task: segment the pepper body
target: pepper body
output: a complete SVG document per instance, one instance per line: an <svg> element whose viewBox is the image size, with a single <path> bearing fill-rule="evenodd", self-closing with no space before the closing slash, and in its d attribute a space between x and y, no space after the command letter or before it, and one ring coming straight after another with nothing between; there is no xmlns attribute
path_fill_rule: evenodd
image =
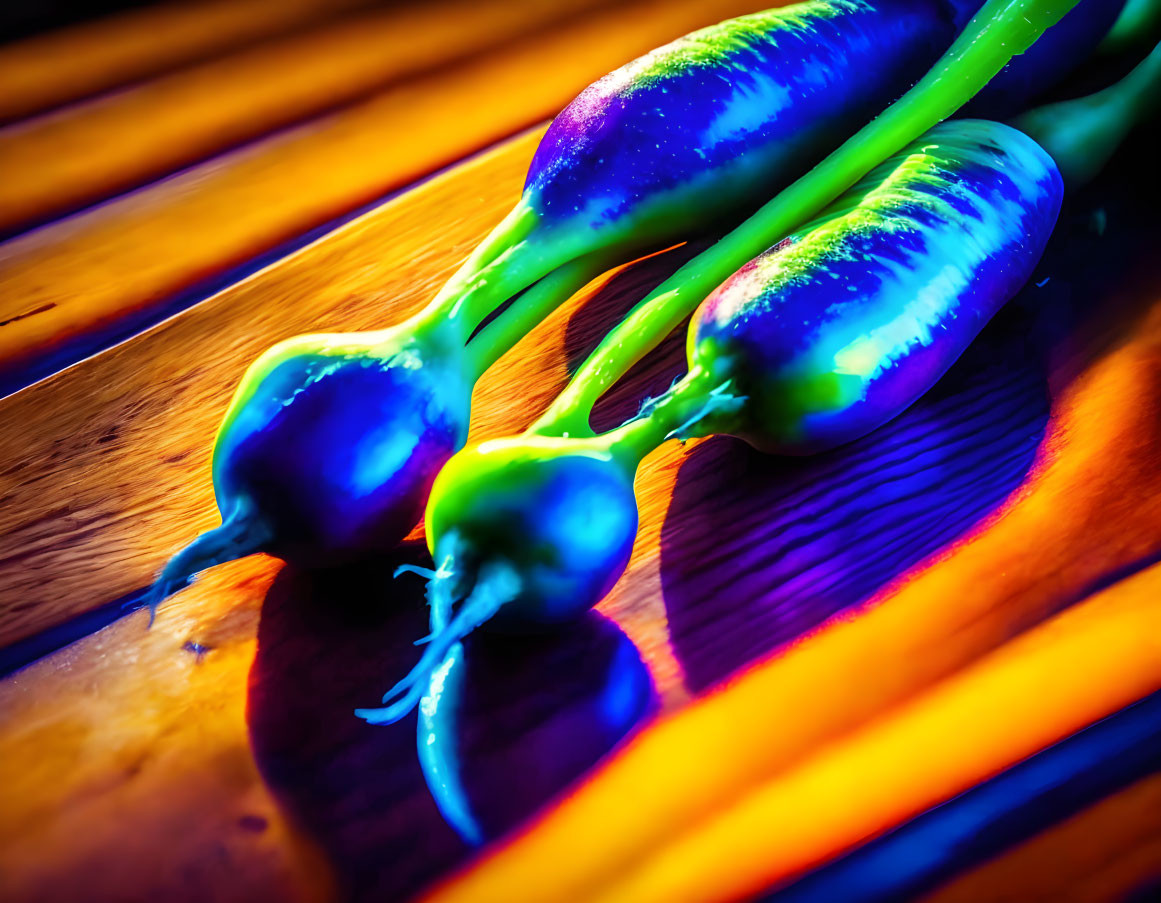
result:
<svg viewBox="0 0 1161 903"><path fill-rule="evenodd" d="M227 415L216 442L213 469L218 505L226 516L239 504L259 514L271 539L266 551L307 566L330 565L392 547L419 519L436 472L466 439L471 388L444 351L411 336L397 341L390 334L372 333L362 342L359 335L305 336L274 348L256 363Z"/></svg>
<svg viewBox="0 0 1161 903"><path fill-rule="evenodd" d="M450 309L457 292L486 294L480 315L564 263L598 251L614 262L647 247L685 239L729 220L739 220L877 113L925 72L956 35L956 9L946 0L810 0L801 4L730 20L680 39L618 70L586 89L551 126L533 160L521 204L477 263L481 269L441 300ZM302 337L278 347L251 368L220 432L214 454L215 491L223 518L222 534L203 540L179 562L186 569L204 567L259 549L306 565L328 565L366 556L396 543L417 520L436 472L465 441L474 371L464 359L466 331L437 343L432 334ZM158 598L183 576L176 562L157 589Z"/></svg>
<svg viewBox="0 0 1161 903"><path fill-rule="evenodd" d="M530 170L518 254L531 279L553 265L599 248L634 248L689 237L728 211L738 218L840 141L911 84L953 39L954 29L941 0L885 0L874 7L864 0L811 0L805 4L722 23L646 56L588 88L559 118L543 141ZM418 519L435 475L466 439L472 376L459 343L397 333L395 338L344 336L301 337L270 351L251 368L220 431L214 454L215 491L226 522L236 510L263 521L264 551L307 565L329 565L365 556L395 544ZM515 256L503 265L511 272L519 264Z"/></svg>
<svg viewBox="0 0 1161 903"><path fill-rule="evenodd" d="M689 34L624 66L585 89L553 122L535 155L526 183L526 195L548 228L632 233L655 242L688 235L723 217L738 218L770 198L912 85L952 42L956 33L950 9L939 0L813 0L744 16Z"/></svg>
<svg viewBox="0 0 1161 903"><path fill-rule="evenodd" d="M989 121L963 120L942 124L867 176L816 219L740 270L702 303L690 327L690 366L713 374L712 381L727 381L747 402L714 427L739 436L764 451L788 454L813 453L853 440L898 415L928 389L962 353L982 327L1028 279L1045 246L1059 212L1064 187L1055 163L1032 139L1010 127Z"/></svg>
<svg viewBox="0 0 1161 903"><path fill-rule="evenodd" d="M639 522L633 486L634 469L596 442L538 437L517 437L483 443L458 453L441 472L433 489L426 516L429 545L436 561L443 561L451 548L455 553L452 592L455 596L469 595L486 562L503 561L519 574L520 586L494 616L496 624L514 626L544 624L575 619L609 592L629 561Z"/></svg>

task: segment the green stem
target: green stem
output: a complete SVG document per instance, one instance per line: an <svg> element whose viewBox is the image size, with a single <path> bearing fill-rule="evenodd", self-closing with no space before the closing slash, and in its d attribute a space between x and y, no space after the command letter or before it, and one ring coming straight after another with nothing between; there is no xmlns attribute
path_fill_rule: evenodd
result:
<svg viewBox="0 0 1161 903"><path fill-rule="evenodd" d="M960 108L988 83L1012 57L1027 50L1038 37L1074 6L1078 0L988 0L941 60L911 90L809 172L705 252L688 262L643 300L598 346L533 430L542 434L592 435L588 420L593 405L602 394L668 334L731 274L816 213L874 167Z"/></svg>
<svg viewBox="0 0 1161 903"><path fill-rule="evenodd" d="M679 432L688 424L699 421L712 410L714 398L721 387L713 383L709 374L695 367L661 396L648 404L649 410L619 427L601 435L600 439L606 448L622 461L628 472L633 472L648 453Z"/></svg>
<svg viewBox="0 0 1161 903"><path fill-rule="evenodd" d="M461 342L466 342L474 329L496 306L543 274L534 275L536 262L529 253L528 239L535 229L538 216L523 197L508 215L491 231L443 286L430 303L412 319L415 332L455 332Z"/></svg>
<svg viewBox="0 0 1161 903"><path fill-rule="evenodd" d="M594 253L569 262L550 273L531 286L470 341L468 350L477 378L549 314L593 279L617 262L606 254Z"/></svg>
<svg viewBox="0 0 1161 903"><path fill-rule="evenodd" d="M1097 49L1098 53L1107 56L1116 56L1136 47L1155 42L1161 29L1161 0L1129 0Z"/></svg>
<svg viewBox="0 0 1161 903"><path fill-rule="evenodd" d="M1100 171L1133 126L1153 113L1161 103L1161 45L1157 45L1151 53L1126 76L1110 87L1088 96L1040 107L1023 114L1012 121L1013 125L1037 141L1057 163L1067 187L1073 189L1088 181Z"/></svg>

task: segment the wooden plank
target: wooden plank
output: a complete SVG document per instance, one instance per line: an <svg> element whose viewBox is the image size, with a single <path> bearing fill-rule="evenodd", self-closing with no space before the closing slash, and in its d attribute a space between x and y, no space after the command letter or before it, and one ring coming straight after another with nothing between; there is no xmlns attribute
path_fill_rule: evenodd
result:
<svg viewBox="0 0 1161 903"><path fill-rule="evenodd" d="M741 11L740 0L639 0L597 12L579 22L544 32L538 39L464 61L387 92L333 116L221 158L82 215L0 245L0 375L19 380L32 364L49 360L54 369L91 353L141 327L140 321L166 297L360 205L559 110L588 82L628 59L689 30Z"/></svg>
<svg viewBox="0 0 1161 903"><path fill-rule="evenodd" d="M684 898L708 902L750 899L766 887L800 876L804 871L948 799L1047 746L1161 688L1161 565L1155 565L1093 596L1022 635L958 673L833 743L823 743L785 772L754 783L740 796L721 794L704 820L694 823L671 820L669 842L614 863L589 846L591 858L565 869L559 857L546 856L540 822L519 840L424 899L446 903L504 903L511 888L519 885L525 902L588 900L604 903L657 903ZM659 768L670 780L683 769L705 769L705 749L694 744L672 748ZM619 804L612 800L601 815L605 823L642 804L641 795L627 787ZM699 793L701 781L685 783L686 792ZM533 856L522 861L513 853L522 847ZM960 733L970 725L970 742ZM607 841L613 848L623 834Z"/></svg>
<svg viewBox="0 0 1161 903"><path fill-rule="evenodd" d="M183 603L147 632L143 615L127 619L0 683L0 774L6 805L0 809L0 887L6 899L111 901L148 897L175 901L280 899L294 902L333 899L329 888L359 882L361 888L338 899L400 900L470 854L436 812L415 762L414 722L383 730L354 719L352 708L379 693L385 674L402 672L416 653L411 639L423 630L422 583L390 580L398 560L420 561L414 546L370 568L314 578L284 570L272 586L273 562L256 560L229 565L183 593ZM639 680L644 672L620 632L594 615L555 640L543 638L473 653L468 728L474 738L468 775L508 799L509 825L549 799L615 742L596 713L607 708L611 687L617 690L617 708L625 708L625 668ZM635 719L641 698L631 696L625 715Z"/></svg>
<svg viewBox="0 0 1161 903"><path fill-rule="evenodd" d="M884 834L827 863L763 898L763 903L826 903L837 899L849 903L887 903L894 900L916 900L994 858L1002 858L1024 842L1152 775L1161 775L1161 693L1155 693L1024 760ZM1047 699L1060 698L1061 692L1053 685L1043 694ZM1099 659L1100 649L1088 649L1085 657ZM965 745L978 750L985 744L977 741ZM973 720L972 735L983 733Z"/></svg>
<svg viewBox="0 0 1161 903"><path fill-rule="evenodd" d="M513 202L539 135L533 132L404 195L286 260L175 318L153 332L0 402L0 644L8 644L86 609L147 585L168 554L215 520L208 468L212 437L243 369L270 343L300 332L363 329L404 318L424 303L470 249ZM608 321L592 320L582 334L568 324L579 298L523 343L535 352L499 365L480 386L475 428L494 431L530 417L561 384L578 341L592 341ZM631 301L621 294L645 291L649 275L626 281L603 315L614 316ZM516 390L527 381L536 391Z"/></svg>
<svg viewBox="0 0 1161 903"><path fill-rule="evenodd" d="M168 604L155 630L147 633L139 614L0 684L0 758L13 774L0 838L21 837L0 867L13 888L53 896L110 900L142 886L170 900L243 897L257 887L302 887L287 900L325 897L330 878L315 849L285 827L288 818L312 833L341 879L366 881L384 900L460 862L465 852L441 826L415 770L411 724L375 731L349 717L350 708L382 687L384 672L401 673L423 617L419 586L387 582L393 559L366 573L313 580L286 571L272 587L275 564L260 558L223 567ZM463 181L455 171L386 207L400 218L376 231L373 216L324 242L326 255L298 254L277 281L265 282L282 267L228 293L232 317L203 319L194 310L157 331L190 348L188 359L161 362L168 377L155 404L143 403L148 377L119 399L118 380L147 365L148 356L132 342L97 360L122 360L122 368L102 371L109 387L78 368L42 385L59 387L43 406L58 408L99 393L98 410L146 418L141 430L115 435L104 455L93 431L57 453L60 484L84 493L87 473L103 483L80 501L112 495L152 534L150 506L169 504L174 535L194 527L179 510L198 494L203 527L211 520L204 435L192 435L186 444L204 457L185 479L169 480L150 463L157 436L178 436L202 403L213 407L215 359L197 367L206 346L204 341L262 314L264 301L323 293L335 322L352 316L343 303L397 287L356 281L388 234L421 218L464 253L471 243L444 208L505 183L525 165L496 153L473 164ZM583 307L575 303L531 336L488 377L477 396L477 436L518 428L541 406L614 308L622 307L654 280L675 262L663 257L624 275ZM644 530L629 573L606 605L655 666L653 651L667 647L658 547L668 498L683 463L698 452L670 447L650 460L641 476ZM613 420L648 386L666 381L681 342L676 342L603 412ZM134 523L109 519L78 540L72 555L100 555L110 530L132 540ZM1004 387L982 394L969 378L961 391L963 404L991 411ZM318 621L310 612L343 612L351 604L380 612L373 620ZM662 662L657 690L676 704L680 664ZM135 559L120 548L91 584L105 586ZM403 260L433 254L425 234L394 250ZM26 423L24 443L54 419L26 422L37 410L29 404L16 422ZM128 450L131 457L122 477L98 477ZM686 511L671 529L699 530L697 514ZM511 737L516 747L534 742L535 727ZM1116 305L1094 296L1092 306L1110 316ZM62 433L85 422L86 411L75 411ZM30 560L47 577L61 563ZM28 456L40 459L51 446L32 445ZM236 368L244 366L247 348L235 346ZM558 687L566 670L553 670L549 687ZM281 733L287 725L307 727L306 735ZM251 688L247 720L238 701ZM1087 329L1089 340L1103 346L1099 329ZM134 479L130 496L114 481ZM769 697L763 705L785 706L789 699ZM199 662L191 641L208 650ZM146 862L140 874L125 862ZM713 642L712 621L701 634ZM399 280L423 277L422 267ZM328 291L324 276L342 283Z"/></svg>
<svg viewBox="0 0 1161 903"><path fill-rule="evenodd" d="M92 899L114 899L125 890L126 860L175 863L172 871L151 867L143 877L158 894L175 900L214 894L204 864L223 835L233 854L221 880L230 887L282 886L290 873L308 888L328 885L315 851L281 827L289 816L323 845L340 878L365 881L384 897L436 875L465 855L438 821L415 770L411 724L369 733L348 715L350 708L382 687L384 672L400 673L423 614L418 585L387 583L393 559L366 574L325 579L321 589L305 577L283 572L280 589L270 586L276 565L258 558L220 568L167 604L154 632L144 631L143 616L128 619L0 684L0 710L13 715L0 726L0 757L16 774L6 830L29 835L2 869L20 888L43 887L46 898L90 890ZM449 209L480 193L479 207L496 212L511 199L485 195L513 185L533 146L526 138L519 161L498 152L428 184L311 249L223 295L231 303L186 313L151 336L188 351L150 366L147 350L133 342L38 387L53 393L19 411L24 434L14 442L33 462L52 454L53 444L30 441L48 425L76 443L58 443L53 474L37 469L46 486L68 487L90 509L106 495L115 501L88 533L74 534L71 555L35 553L0 570L49 581L48 606L85 594L84 586L133 586L123 575L143 555L126 553L125 543L136 543L160 561L165 543L211 523L206 433L219 412L198 413L224 401L214 374L227 365L239 372L249 355L244 341L227 348L208 343L263 315L272 297L295 303L316 294L331 307L319 326L348 323L368 295L377 302L400 289L417 304L424 289L406 289L409 280L428 278L430 259L393 283L359 282L384 246L403 261L439 255L419 220L463 254L475 238ZM529 337L488 376L477 394L477 437L518 428L544 403L610 316L676 263L663 256L619 277L585 304L581 298ZM667 603L674 585L662 589L664 538L716 528L687 507L663 530L681 467L703 452L670 446L649 460L640 477L643 531L629 572L605 605L642 651L670 708L682 704L682 665L669 648ZM1100 318L1077 327L1081 338L1054 342L1062 373L1138 331L1132 298L1120 305L1095 275L1072 286ZM918 439L917 427L957 397L964 410L995 411L1003 424L1005 381L993 379L977 360L950 377L957 384L898 435ZM680 340L638 373L601 414L614 421L635 403L635 396L665 383L680 357ZM308 612L342 610L362 598L383 620L319 624ZM794 693L764 697L763 708L783 730L796 730ZM729 471L729 481L749 485L757 511L775 490L753 466ZM236 828L245 814L265 819L272 837L260 856ZM89 556L106 563L66 589L55 577ZM157 469L157 435L191 450L176 464ZM333 725L304 747L302 736L281 737L277 725ZM384 856L383 838L425 839L399 856ZM1080 272L1090 271L1092 256L1068 245L1062 254ZM238 702L247 685L265 687L244 721ZM1113 406L1099 422L1120 437L1123 406ZM1136 246L1110 239L1130 259L1153 239L1143 231ZM856 489L834 518L860 518ZM60 420L51 413L96 395L95 403ZM712 616L696 631L704 643L717 643ZM129 423L103 445L98 424ZM91 761L92 768L66 773L52 763ZM102 699L119 700L123 718L109 718ZM215 719L211 744L191 727ZM1092 420L1090 409L1063 428L1066 435ZM36 588L29 583L0 591L6 600ZM188 641L209 649L196 672L197 652L182 649ZM158 372L166 374L155 403L147 401ZM252 664L254 630L268 634ZM127 744L121 730L132 716L139 720ZM119 831L117 825L141 823L148 832ZM516 745L532 743L534 731L513 736ZM1069 283L1068 270L1054 270L1055 283ZM1101 569L1101 552L1081 570ZM681 656L687 660L694 640L687 635ZM1130 400L1139 408L1149 393L1137 392ZM182 876L200 876L189 893ZM383 241L409 223L396 243ZM167 855L152 855L151 836ZM307 645L278 653L290 641ZM1032 531L1016 547L1034 544Z"/></svg>
<svg viewBox="0 0 1161 903"><path fill-rule="evenodd" d="M398 5L354 15L192 67L62 111L0 129L0 166L9 176L0 183L0 233L52 217L135 186L273 130L367 95L412 73L440 69L456 59L520 37L530 41L535 30L604 0L568 0L546 5L535 0L479 2L471 0L442 0L420 5Z"/></svg>
<svg viewBox="0 0 1161 903"><path fill-rule="evenodd" d="M923 898L923 903L1095 903L1127 899L1136 890L1161 879L1161 774L1142 780L1032 838L1008 852L960 876Z"/></svg>
<svg viewBox="0 0 1161 903"><path fill-rule="evenodd" d="M305 903L332 899L330 875L318 852L290 823L262 781L248 745L245 720L246 674L254 654L257 607L246 604L227 614L193 605L150 632L139 619L126 620L78 645L67 655L30 669L0 684L0 774L6 803L0 809L0 895L11 901L164 899L242 901L276 899ZM259 562L252 562L232 570L231 577L263 583ZM202 658L181 648L191 635L214 647Z"/></svg>
<svg viewBox="0 0 1161 903"><path fill-rule="evenodd" d="M229 289L152 332L0 402L0 501L0 592L2 644L18 639L93 605L147 584L168 553L214 520L208 468L211 438L244 368L265 348L283 337L314 330L363 329L401 319L420 306L514 200L537 139L533 133L400 197L272 268ZM55 485L66 494L49 503Z"/></svg>
<svg viewBox="0 0 1161 903"><path fill-rule="evenodd" d="M413 724L374 730L349 715L413 660L423 616L419 585L387 580L395 557L364 570L307 578L259 558L222 567L176 597L149 633L137 614L0 683L0 784L0 891L6 898L114 900L145 894L166 899L328 899L336 882L360 881L367 899L396 899L465 856L435 813L415 770ZM208 471L209 440L235 380L259 348L281 336L311 328L362 328L400 317L419 304L513 200L535 138L529 135L423 186L158 329L0 403L0 644L143 585L168 551L214 521ZM1146 272L1146 293L1129 292L1107 275L1127 272L1156 241L1155 224L1121 225L1113 208L1107 245L1070 246L1045 293L1027 295L1058 333L1029 351L1056 400L1056 416L1036 469L999 515L952 548L911 569L878 598L880 609L909 597L901 625L943 609L965 609L951 651L961 662L1154 553L1156 336L1161 328L1139 311L1157 293L1156 268ZM808 469L721 450L722 440L659 451L641 472L642 530L629 571L604 606L641 650L667 707L682 705L687 662L696 662L694 688L763 651L738 641L739 622L725 616L742 601L766 631L777 619L750 602L763 597L786 611L826 597L813 616L823 621L835 605L853 622L875 616L853 607L874 589L851 579L779 595L782 572L697 501L730 494L730 517L751 523L777 505L784 530L806 536L816 516L828 530L877 516L859 501L875 484L875 455L897 469L898 442L949 443L948 469L1011 453L1004 426L1036 436L1035 419L1019 409L1034 394L973 359L897 427ZM667 254L583 294L526 339L478 388L475 436L518 430L542 407L608 320L675 264ZM868 721L917 661L931 680L949 667L940 641L901 650L899 659L870 635L866 660L855 656L819 681L770 687L702 733L733 739L721 766L761 748L745 742L745 729L760 720L812 751L813 711L843 708L851 721ZM520 724L507 739L474 751L470 764L492 753L508 765L501 793L552 763L551 756L520 759L521 748L536 750L542 724L523 707L590 696L602 687L572 685L573 670L556 663L513 685L500 725ZM668 378L681 359L679 337L634 375L601 414L614 421ZM830 563L859 565L840 544L813 539L802 573L818 576ZM978 347L1006 359L1026 323L1018 318L986 332ZM849 626L839 622L777 654L785 661ZM592 633L582 623L564 639L584 662ZM812 482L828 490L826 506L795 505ZM531 650L492 656L493 680L506 660L539 662ZM708 532L722 535L712 555L690 562ZM959 535L965 523L948 495L940 505ZM915 506L898 506L891 529L904 532ZM957 422L980 427L977 439L954 431ZM846 496L837 495L844 470L854 475ZM577 719L574 737L584 738L591 722ZM1047 294L1069 281L1076 296ZM401 556L420 561L423 553L408 545Z"/></svg>
<svg viewBox="0 0 1161 903"><path fill-rule="evenodd" d="M367 4L372 0L179 0L132 10L76 26L32 37L0 49L0 83L6 87L0 96L0 122L5 122L222 52L226 52L261 39L284 33Z"/></svg>

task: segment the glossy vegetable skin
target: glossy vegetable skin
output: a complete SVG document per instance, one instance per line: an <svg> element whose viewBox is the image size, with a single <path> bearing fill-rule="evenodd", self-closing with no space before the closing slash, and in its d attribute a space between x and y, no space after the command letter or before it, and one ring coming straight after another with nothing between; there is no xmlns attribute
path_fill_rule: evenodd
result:
<svg viewBox="0 0 1161 903"><path fill-rule="evenodd" d="M437 804L465 839L475 842L481 837L454 769L440 766L456 760L447 745L453 735L458 679L451 672L462 658L461 638L496 615L526 622L541 620L546 613L578 612L598 600L591 587L611 583L619 574L630 540L618 531L598 532L592 518L570 518L592 551L587 562L561 546L559 534L528 508L519 519L495 517L490 505L476 504L472 493L503 488L510 474L519 486L534 485L551 493L556 514L567 521L569 508L584 513L584 497L570 489L578 483L559 476L580 465L611 489L605 504L618 524L636 522L636 505L630 488L637 465L649 449L673 435L744 406L745 398L729 391L729 383L710 385L704 373L692 374L630 425L601 437L593 436L587 416L602 393L735 271L838 198L883 160L959 109L1015 55L1023 51L1076 4L1073 0L991 0L934 68L904 96L804 176L654 290L599 345L551 407L524 436L459 453L437 480L428 509L428 540L438 568L431 572L432 633L419 663L383 697L383 708L357 710L358 715L378 724L398 720L422 698L421 763ZM541 595L545 586L555 586L556 598ZM506 510L520 510L519 493Z"/></svg>
<svg viewBox="0 0 1161 903"><path fill-rule="evenodd" d="M849 442L898 415L928 389L965 349L986 322L1025 283L1050 236L1064 191L1056 164L1032 139L1010 127L989 121L961 120L944 123L880 166L807 225L741 270L707 298L693 318L689 344L690 373L661 398L648 403L639 418L601 436L568 438L528 435L486 442L457 454L437 478L427 510L428 541L456 596L470 597L486 564L501 560L512 570L513 591L501 604L507 618L539 623L576 615L598 602L626 565L637 522L632 480L640 460L665 440L720 433L736 434L766 451L802 453Z"/></svg>
<svg viewBox="0 0 1161 903"><path fill-rule="evenodd" d="M631 474L600 441L575 440L562 456L560 440L540 436L488 441L458 454L441 473L430 504L428 528L436 559L449 562L452 596L464 597L472 592L471 577L491 560L507 561L520 585L513 598L503 599L497 621L520 625L562 622L577 617L608 592L628 562L637 529L637 512ZM489 462L503 460L503 480L498 480Z"/></svg>
<svg viewBox="0 0 1161 903"><path fill-rule="evenodd" d="M1059 211L1064 186L1054 162L1032 139L1013 128L989 121L961 120L942 124L874 171L807 225L731 278L705 301L691 323L688 375L661 398L646 405L640 417L605 435L575 438L527 435L487 442L458 452L437 477L427 509L428 540L439 569L432 576L433 634L417 667L384 696L385 708L358 711L367 721L391 722L405 715L426 693L427 743L446 743L454 706L442 689L460 656L461 637L490 620L525 627L573 619L600 601L622 574L632 551L639 516L632 482L639 464L653 448L670 438L730 432L767 451L802 452L849 441L895 417L927 390L962 352L999 307L1026 281L1045 246ZM438 803L464 837L477 842L480 833L452 769L428 775ZM459 602L454 620L435 614Z"/></svg>
<svg viewBox="0 0 1161 903"><path fill-rule="evenodd" d="M654 242L667 240L759 204L842 141L924 73L956 36L951 14L939 0L812 0L738 18L687 36L626 65L590 86L554 120L531 164L526 189L545 227L579 232L590 228L633 234Z"/></svg>
<svg viewBox="0 0 1161 903"><path fill-rule="evenodd" d="M691 433L710 428L740 436L764 451L785 454L814 453L854 440L902 412L946 371L990 318L1026 282L1051 233L1062 200L1062 180L1054 161L1031 138L1008 126L982 120L960 120L939 125L901 157L885 163L823 215L741 269L706 300L695 315L690 334L690 370L746 399L744 404L722 417L709 417Z"/></svg>
<svg viewBox="0 0 1161 903"><path fill-rule="evenodd" d="M243 383L225 419L214 453L214 483L223 512L240 503L262 513L262 522L270 525L268 552L306 564L322 564L391 547L420 517L425 497L440 464L461 447L466 437L470 389L455 362L454 348L435 355L409 336L389 332L293 340L273 348L256 366L266 374L258 386L252 374Z"/></svg>

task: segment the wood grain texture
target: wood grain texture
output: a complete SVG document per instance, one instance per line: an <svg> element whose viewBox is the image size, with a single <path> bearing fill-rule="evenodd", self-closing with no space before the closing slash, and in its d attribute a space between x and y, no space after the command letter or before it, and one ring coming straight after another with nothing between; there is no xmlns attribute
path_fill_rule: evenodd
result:
<svg viewBox="0 0 1161 903"><path fill-rule="evenodd" d="M167 3L147 6L74 27L33 37L0 50L0 83L6 87L0 95L0 122L24 116L208 56L318 21L348 9L368 5L371 0L178 0Z"/></svg>
<svg viewBox="0 0 1161 903"><path fill-rule="evenodd" d="M441 166L555 113L591 80L663 41L743 10L739 0L639 0L600 11L576 23L539 34L536 40L498 49L397 87L334 115L225 156L93 210L0 245L0 380L19 385L77 360L133 333L166 312L166 299Z"/></svg>
<svg viewBox="0 0 1161 903"><path fill-rule="evenodd" d="M124 890L126 845L148 860L149 840L117 830L114 818L148 824L177 868L148 873L149 886L173 900L196 899L214 885L203 863L231 849L222 879L242 889L301 879L306 889L361 886L372 900L425 883L467 854L440 822L415 770L412 725L375 731L346 716L410 663L409 639L423 629L420 586L387 582L394 558L365 571L312 578L283 571L266 558L232 564L204 577L166 606L155 631L145 632L143 615L129 618L0 684L0 710L18 715L0 726L0 758L17 778L9 832L32 830L4 872L48 899L86 887L92 899L114 899ZM7 401L24 432L11 440L9 467L27 461L39 477L21 493L18 508L39 504L49 491L79 493L82 506L115 498L93 529L70 533L71 550L52 529L20 540L31 554L4 561L2 600L18 599L45 583L45 610L115 596L144 582L171 547L213 521L208 482L208 440L232 381L218 371L240 372L250 355L246 340L219 341L272 319L287 333L306 327L264 306L311 297L319 327L371 323L387 304L417 304L452 264L427 234L410 228L422 216L460 256L485 229L487 216L508 204L533 145L528 137L433 182L153 332ZM965 463L987 460L988 428L971 440L955 423L1014 417L1002 402L1009 384L1018 399L1064 390L1111 348L1134 349L1153 271L1099 289L1082 273L1104 241L1094 237L1061 250L1075 269L1053 268L1050 299L1028 299L1026 309L1054 314L1030 325L1022 313L987 334L972 368L969 358L945 390L924 401L897 435L919 438L949 412L951 447L966 450ZM661 544L663 531L698 534L716 523L682 507L682 529L667 513L681 469L722 441L684 449L672 444L650 458L640 476L642 530L628 574L603 606L640 649L666 707L684 704L683 660L699 661L693 630L682 644L669 643L669 602L679 581L698 578L698 569L680 561L678 581L662 579L678 563ZM661 256L602 282L532 334L487 377L476 394L476 436L518 429L530 420L609 320L675 266L685 251ZM490 749L493 764L474 775L485 783L530 770L543 719L502 720L513 731ZM629 412L641 393L665 385L681 359L678 338L636 371L598 413L612 422ZM802 490L771 481L754 460L745 472L717 470L720 492L736 481L748 487L754 510ZM527 675L507 695L527 699L538 686L567 714L566 699L598 690L564 680L559 667L550 687ZM1012 334L1030 334L1028 353L1056 375L1039 384L1010 359ZM398 234L389 244L412 267L386 286L375 280L384 236ZM794 726L793 694L766 695L761 709L788 729ZM104 694L140 714L127 744L124 721L99 718ZM195 727L212 718L214 758L170 724ZM63 780L36 764L90 759L93 767ZM1098 434L1123 442L1124 407L1113 405ZM1122 358L1138 416L1149 383L1132 380L1140 365ZM1137 259L1139 248L1115 233L1110 264ZM592 656L594 631L579 628L569 655ZM283 824L287 817L326 852L326 864ZM854 519L872 516L855 491L845 504ZM739 601L732 593L702 600L725 613ZM51 624L56 614L26 611L8 625L19 632L21 617ZM160 371L169 374L157 404L145 404ZM1091 409L1059 427L1067 434L1092 421ZM156 436L165 435L181 460L166 462ZM1038 432L1034 404L1029 419L1011 419L1030 436ZM1100 551L1082 568L1100 573L1109 562ZM473 683L495 687L495 660ZM826 489L826 461L805 473ZM138 704L141 687L160 694L160 703ZM706 643L716 643L711 616L700 627ZM503 824L528 815L489 809ZM100 425L114 423L119 432L103 444ZM883 442L884 462L898 454L897 443ZM223 762L236 762L231 782L221 777ZM852 466L872 448L850 449ZM780 578L772 575L768 590L776 601ZM771 463L793 486L796 473ZM208 824L205 833L186 830L191 821ZM66 511L53 526L70 531ZM248 717L237 706L248 691ZM422 561L412 545L400 554ZM162 345L174 350L150 363ZM568 770L549 776L567 784ZM718 565L706 560L706 580Z"/></svg>
<svg viewBox="0 0 1161 903"><path fill-rule="evenodd" d="M537 138L529 134L380 208L279 264L203 303L144 336L0 402L0 497L3 507L0 516L0 642L10 642L101 601L108 601L149 583L168 553L216 520L209 478L209 454L214 433L236 384L249 363L270 344L300 332L366 329L402 319L421 306L513 201ZM52 500L52 485L62 494Z"/></svg>
<svg viewBox="0 0 1161 903"><path fill-rule="evenodd" d="M0 169L21 176L0 181L0 233L52 217L148 181L257 136L362 97L415 72L437 70L472 52L497 51L497 46L596 4L599 0L568 0L547 5L533 1L480 3L467 0L443 0L428 4L395 6L354 15L161 77L56 113L0 129Z"/></svg>
<svg viewBox="0 0 1161 903"><path fill-rule="evenodd" d="M0 402L0 578L0 642L10 643L93 606L146 586L169 554L216 519L209 477L209 454L216 427L243 370L267 345L300 332L364 329L403 319L418 308L515 199L538 134L521 137L394 200L273 267L203 303L145 335ZM618 276L589 313L578 313L592 293L583 293L521 342L477 387L474 431L490 435L532 419L566 378L568 364L578 360L612 319L643 295L677 261L661 256L635 272ZM49 503L50 486L64 495Z"/></svg>
<svg viewBox="0 0 1161 903"><path fill-rule="evenodd" d="M368 727L350 714L412 663L423 624L422 584L390 581L396 557L364 570L312 577L282 571L266 557L235 563L207 575L166 605L156 629L146 632L142 615L130 617L1 683L0 760L16 803L0 819L0 871L27 898L117 899L128 878L115 864L165 846L164 863L131 882L173 900L206 899L215 880L229 882L238 900L266 885L291 900L314 900L334 883L363 887L368 900L393 898L428 882L469 854L439 818L415 763L413 724L390 731ZM174 547L215 520L209 481L209 440L239 373L266 340L308 328L358 328L375 324L388 307L399 316L422 302L514 196L535 139L529 136L425 185L262 274L140 338L4 401L6 421L41 430L26 418L41 410L59 438L40 448L14 441L26 463L5 474L3 516L8 518L57 480L72 499L69 510L41 510L34 521L0 525L9 543L0 572L11 637L42 628L79 609L144 584ZM472 758L473 785L500 789L515 781L525 790L491 801L492 824L511 825L548 800L615 744L584 714L610 681L608 667L638 654L617 629L593 615L559 642L473 655L485 673L473 681L479 706L469 724L502 724L502 736L482 731ZM678 265L674 255L665 255L600 280L522 341L479 385L473 434L480 438L522 427L542 408L605 326ZM648 707L653 694L681 699L655 596L623 618L636 645L659 651L660 666L641 667L632 706ZM278 810L327 850L326 866L287 828ZM144 400L156 390L157 366L169 373L157 405ZM119 836L124 820L149 827L129 840ZM88 766L56 777L60 764L79 756ZM154 338L174 348L174 357L162 363ZM411 543L403 559L423 563L425 553ZM547 756L564 735L570 756ZM33 475L27 466L43 458L57 463ZM228 865L211 877L205 863L221 859ZM162 451L155 440L160 430L174 442ZM270 313L271 298L281 298L286 312ZM50 390L52 410L33 399ZM384 282L383 247L394 277ZM115 461L121 476L100 476Z"/></svg>
<svg viewBox="0 0 1161 903"><path fill-rule="evenodd" d="M188 605L150 632L139 618L130 618L73 647L65 656L44 662L0 683L0 776L6 793L0 812L0 894L9 902L150 899L247 901L281 899L304 903L331 899L332 877L310 841L299 836L260 779L247 739L245 721L246 673L254 654L255 605L243 603L226 611L211 605ZM229 571L237 587L260 593L271 568L250 561ZM202 657L182 649L191 636L213 649Z"/></svg>

